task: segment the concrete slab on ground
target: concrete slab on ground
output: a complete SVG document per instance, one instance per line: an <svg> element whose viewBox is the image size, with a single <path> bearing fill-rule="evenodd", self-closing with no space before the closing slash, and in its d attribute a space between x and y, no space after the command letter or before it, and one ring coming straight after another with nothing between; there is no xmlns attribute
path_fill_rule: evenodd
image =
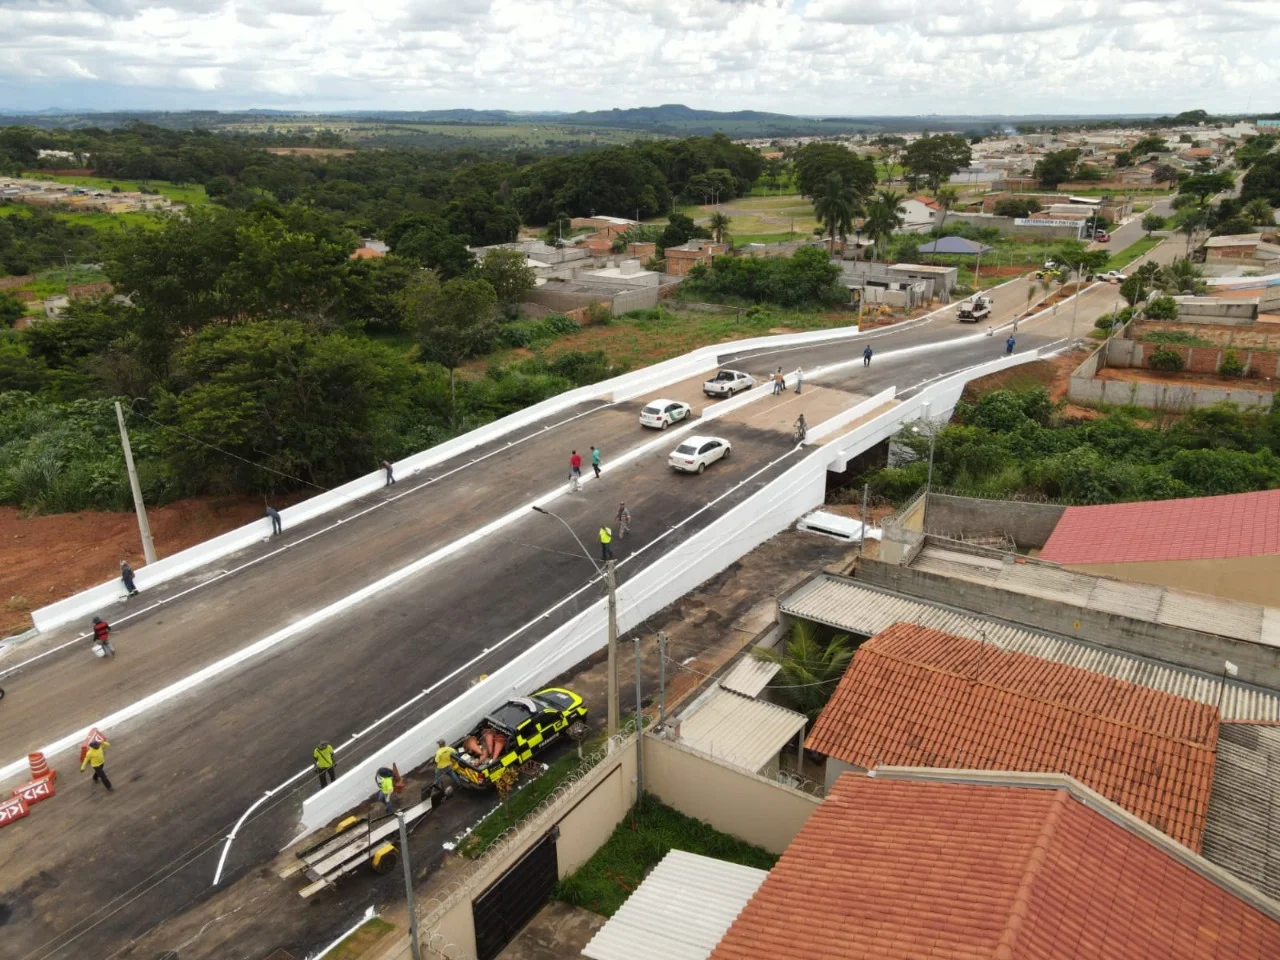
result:
<svg viewBox="0 0 1280 960"><path fill-rule="evenodd" d="M578 956L600 927L606 922L606 918L585 909L555 901L544 906L508 946L498 956L498 960L562 960Z"/></svg>

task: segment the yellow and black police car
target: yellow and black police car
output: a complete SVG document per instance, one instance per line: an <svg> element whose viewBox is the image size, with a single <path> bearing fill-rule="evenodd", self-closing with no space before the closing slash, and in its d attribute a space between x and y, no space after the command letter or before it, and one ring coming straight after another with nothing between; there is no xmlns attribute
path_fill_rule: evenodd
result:
<svg viewBox="0 0 1280 960"><path fill-rule="evenodd" d="M585 718L587 711L580 696L564 688L546 688L526 697L514 698L490 713L466 736L454 744L453 768L464 786L476 789L488 788L501 778L507 770L527 762Z"/></svg>

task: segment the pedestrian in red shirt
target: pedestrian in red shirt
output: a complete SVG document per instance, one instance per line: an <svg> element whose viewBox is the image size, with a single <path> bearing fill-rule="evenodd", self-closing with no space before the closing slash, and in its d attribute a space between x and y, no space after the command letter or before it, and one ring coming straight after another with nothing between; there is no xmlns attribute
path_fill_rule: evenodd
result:
<svg viewBox="0 0 1280 960"><path fill-rule="evenodd" d="M582 458L580 454L575 450L573 450L570 459L570 487L571 491L576 492L579 488L581 474Z"/></svg>

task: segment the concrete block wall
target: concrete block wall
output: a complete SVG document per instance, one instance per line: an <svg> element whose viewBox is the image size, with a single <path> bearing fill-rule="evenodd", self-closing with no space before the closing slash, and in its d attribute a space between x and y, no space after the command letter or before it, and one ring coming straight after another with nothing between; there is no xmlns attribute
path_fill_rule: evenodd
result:
<svg viewBox="0 0 1280 960"><path fill-rule="evenodd" d="M929 493L927 497L924 515L924 530L927 534L957 539L970 537L1009 536L1019 548L1044 546L1066 508L1061 505L1028 502L996 501Z"/></svg>
<svg viewBox="0 0 1280 960"><path fill-rule="evenodd" d="M859 560L855 578L913 597L938 602L1062 635L1079 638L1111 648L1220 676L1224 659L1239 665L1239 680L1274 689L1280 688L1280 648L1162 624L1151 623L1064 602L1032 596L863 558Z"/></svg>

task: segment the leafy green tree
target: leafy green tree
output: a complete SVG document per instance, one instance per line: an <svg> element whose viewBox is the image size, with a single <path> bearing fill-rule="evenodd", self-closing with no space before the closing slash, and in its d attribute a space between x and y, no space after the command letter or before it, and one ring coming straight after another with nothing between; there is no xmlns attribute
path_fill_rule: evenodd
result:
<svg viewBox="0 0 1280 960"><path fill-rule="evenodd" d="M1148 288L1143 277L1135 273L1126 278L1120 285L1120 294L1132 308L1146 296Z"/></svg>
<svg viewBox="0 0 1280 960"><path fill-rule="evenodd" d="M445 218L451 233L465 236L472 246L485 246L515 241L520 225L520 216L516 209L497 198L475 190L451 201L446 209Z"/></svg>
<svg viewBox="0 0 1280 960"><path fill-rule="evenodd" d="M456 370L464 361L490 349L496 335L497 296L488 281L479 277L453 278L441 283L434 274L424 271L407 285L401 297L406 317L418 330L420 356L426 361L439 364L448 370L451 407L456 418L457 405Z"/></svg>
<svg viewBox="0 0 1280 960"><path fill-rule="evenodd" d="M421 268L415 263L394 255L379 258L350 260L343 273L343 286L336 308L337 317L342 325L373 332L397 332L405 329L405 320L398 293Z"/></svg>
<svg viewBox="0 0 1280 960"><path fill-rule="evenodd" d="M710 238L710 233L706 229L696 226L691 218L681 213L671 213L667 224L657 242L657 247L660 251L670 247L679 246L694 238Z"/></svg>
<svg viewBox="0 0 1280 960"><path fill-rule="evenodd" d="M1188 256L1196 233L1205 225L1207 218L1207 212L1203 207L1185 207L1177 212L1174 219L1178 231L1186 236L1186 249Z"/></svg>
<svg viewBox="0 0 1280 960"><path fill-rule="evenodd" d="M1039 201L1033 197L1011 197L998 199L993 208L993 213L998 216L1016 218L1025 218L1030 216L1041 209Z"/></svg>
<svg viewBox="0 0 1280 960"><path fill-rule="evenodd" d="M937 227L939 234L944 229L948 213L959 199L959 191L955 188L947 186L938 188L933 199L941 207L942 215Z"/></svg>
<svg viewBox="0 0 1280 960"><path fill-rule="evenodd" d="M1243 177L1241 188L1241 199L1246 203L1257 198L1263 199L1273 207L1280 206L1280 153L1273 152L1265 155L1252 164Z"/></svg>
<svg viewBox="0 0 1280 960"><path fill-rule="evenodd" d="M1081 153L1079 149L1066 149L1045 154L1033 167L1033 176L1037 178L1044 187L1051 189L1056 188L1060 183L1070 180L1074 176Z"/></svg>
<svg viewBox="0 0 1280 960"><path fill-rule="evenodd" d="M731 222L729 217L721 211L717 210L712 213L709 220L708 226L713 238L718 243L724 243L725 239L728 235L728 228Z"/></svg>
<svg viewBox="0 0 1280 960"><path fill-rule="evenodd" d="M1275 211L1267 200L1261 197L1254 197L1245 204L1244 213L1254 224L1263 225L1274 228L1275 224Z"/></svg>
<svg viewBox="0 0 1280 960"><path fill-rule="evenodd" d="M4 291L0 291L0 327L8 328L14 326L19 319L26 314L26 305L16 297Z"/></svg>
<svg viewBox="0 0 1280 960"><path fill-rule="evenodd" d="M486 251L476 270L476 275L488 282L495 294L498 305L506 316L513 318L519 314L519 304L527 293L535 286L536 276L533 270L527 266L525 254L518 250L495 248Z"/></svg>
<svg viewBox="0 0 1280 960"><path fill-rule="evenodd" d="M1160 286L1166 292L1186 295L1201 295L1206 291L1207 287L1202 270L1188 258L1178 258L1160 270Z"/></svg>
<svg viewBox="0 0 1280 960"><path fill-rule="evenodd" d="M1114 160L1116 169L1123 169L1132 166L1133 162L1133 154L1129 151L1120 151L1115 156Z"/></svg>
<svg viewBox="0 0 1280 960"><path fill-rule="evenodd" d="M439 218L414 216L398 222L388 233L388 242L393 253L435 271L443 278L448 279L462 276L471 270L475 262L474 257L468 248L468 236L452 232L448 224Z"/></svg>
<svg viewBox="0 0 1280 960"><path fill-rule="evenodd" d="M1156 184L1167 184L1171 185L1177 182L1178 178L1178 172L1176 168L1169 164L1156 164L1152 171L1152 182Z"/></svg>
<svg viewBox="0 0 1280 960"><path fill-rule="evenodd" d="M809 621L795 620L787 636L780 645L770 648L754 647L753 656L761 661L777 664L780 669L771 685L775 694L790 708L806 715L811 722L815 721L830 698L851 662L854 652L852 639L848 635L838 634L824 641L822 628Z"/></svg>
<svg viewBox="0 0 1280 960"><path fill-rule="evenodd" d="M1178 305L1172 297L1168 295L1152 298L1146 305L1143 312L1146 318L1156 320L1172 321L1178 318Z"/></svg>
<svg viewBox="0 0 1280 960"><path fill-rule="evenodd" d="M843 241L853 227L853 220L859 211L858 202L852 187L848 185L838 173L831 173L814 199L814 213L829 238L829 254L834 256L834 245L837 235Z"/></svg>
<svg viewBox="0 0 1280 960"><path fill-rule="evenodd" d="M32 357L26 344L19 334L8 330L0 330L0 394L10 391L23 391L34 393L40 391L44 384L47 371L44 363L39 359Z"/></svg>
<svg viewBox="0 0 1280 960"><path fill-rule="evenodd" d="M210 326L186 342L175 357L175 391L160 396L153 417L176 428L164 434L164 447L187 493L269 490L308 484L328 486L365 471L388 451L399 450L398 432L410 407L415 378L412 364L401 352L362 338L314 332L296 321L266 320L239 326Z"/></svg>
<svg viewBox="0 0 1280 960"><path fill-rule="evenodd" d="M972 157L971 147L963 138L952 134L942 134L933 136L924 136L910 143L903 153L903 164L911 174L924 180L935 194L944 182L970 164Z"/></svg>
<svg viewBox="0 0 1280 960"><path fill-rule="evenodd" d="M894 176L894 169L900 156L907 144L906 139L898 135L882 134L871 142L880 149L881 155L885 158L887 171L887 180L892 181Z"/></svg>
<svg viewBox="0 0 1280 960"><path fill-rule="evenodd" d="M1166 218L1159 214L1153 212L1149 212L1143 216L1141 223L1143 229L1149 235L1164 228L1166 224Z"/></svg>
<svg viewBox="0 0 1280 960"><path fill-rule="evenodd" d="M1134 157L1144 157L1151 154L1165 152L1167 148L1164 137L1159 135L1150 135L1141 139L1129 148L1129 153Z"/></svg>
<svg viewBox="0 0 1280 960"><path fill-rule="evenodd" d="M862 229L872 240L878 250L882 252L892 234L902 226L905 221L901 208L903 195L890 190L882 190L866 205L866 215Z"/></svg>
<svg viewBox="0 0 1280 960"><path fill-rule="evenodd" d="M1198 173L1184 180L1179 187L1179 192L1196 197L1199 203L1203 204L1209 196L1229 189L1234 185L1234 178L1228 173Z"/></svg>
<svg viewBox="0 0 1280 960"><path fill-rule="evenodd" d="M870 158L859 156L840 144L825 142L815 142L803 146L796 153L794 164L796 185L802 195L813 198L821 191L832 174L837 174L859 199L869 196L877 181L874 162Z"/></svg>

